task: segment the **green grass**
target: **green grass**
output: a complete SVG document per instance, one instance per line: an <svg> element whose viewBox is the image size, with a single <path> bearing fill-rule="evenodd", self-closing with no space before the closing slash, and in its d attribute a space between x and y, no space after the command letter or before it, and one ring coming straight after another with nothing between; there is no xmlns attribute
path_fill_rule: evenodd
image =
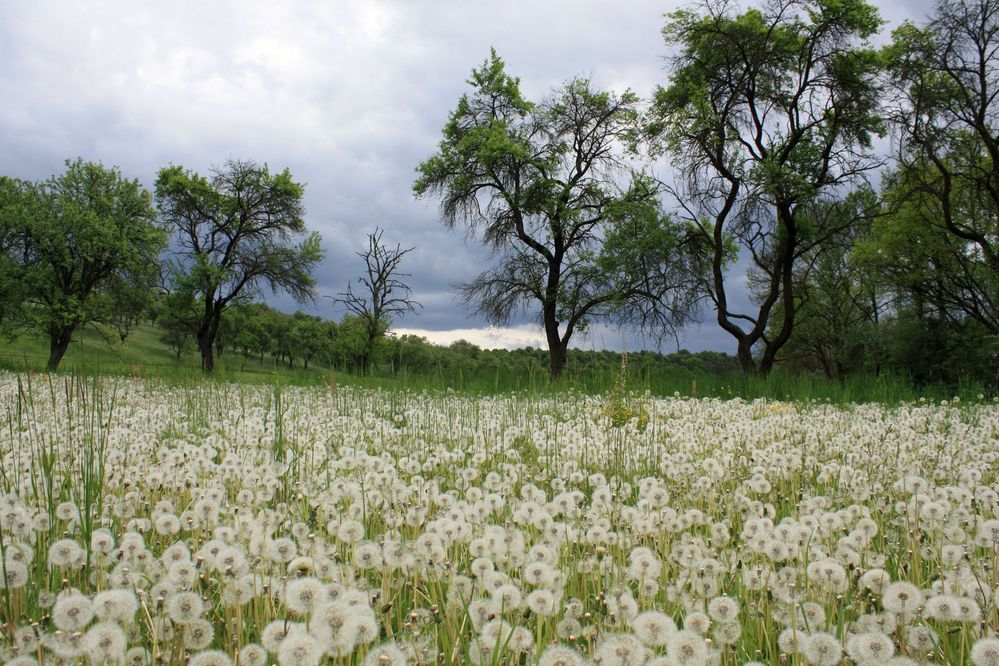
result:
<svg viewBox="0 0 999 666"><path fill-rule="evenodd" d="M291 368L268 357L262 361L228 353L216 358L215 381L255 384L297 385L302 386L336 383L383 389L400 388L418 391L459 391L466 394L481 395L515 392L543 395L573 390L594 394L612 391L621 375L618 369L601 368L593 370L570 365L562 381L550 381L546 368L539 364L528 369L486 368L471 373L453 372L438 369L425 373L413 373L404 369L394 376L386 366L365 377L316 365L304 370L299 363ZM975 382L957 386L914 386L908 378L895 375L851 376L841 381L831 381L819 376L795 374L779 369L766 378L736 372L724 374L699 373L678 365L665 371L629 370L626 389L660 396L677 395L729 399L733 398L828 402L832 403L871 402L890 404L924 398L931 401L951 400L955 396L966 402L978 402L978 395L988 392ZM190 385L204 380L196 351L185 352L179 360L160 340L157 328L143 323L122 343L111 344L94 331L85 330L76 336L60 366L59 372L81 376L114 375L155 377L174 384ZM24 335L12 340L0 340L0 368L16 371L43 371L48 357L47 341L39 336Z"/></svg>
<svg viewBox="0 0 999 666"><path fill-rule="evenodd" d="M179 358L160 341L158 328L149 324L141 324L122 343L110 342L93 330L85 330L76 334L59 367L59 372L77 375L130 375L162 378L175 383L186 383L204 378L200 368L200 357L196 351L187 351ZM263 362L238 355L227 354L216 358L216 378L220 380L253 383L313 384L328 379L328 368L289 368L266 357ZM22 335L13 340L7 339L0 341L0 368L17 371L40 371L45 368L48 357L47 341L39 336Z"/></svg>

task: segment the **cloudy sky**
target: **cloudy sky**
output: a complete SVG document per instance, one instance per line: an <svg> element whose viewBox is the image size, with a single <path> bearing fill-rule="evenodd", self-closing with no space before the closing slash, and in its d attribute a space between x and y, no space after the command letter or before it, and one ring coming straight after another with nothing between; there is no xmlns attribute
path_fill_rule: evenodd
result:
<svg viewBox="0 0 999 666"><path fill-rule="evenodd" d="M530 99L540 98L552 87L574 76L590 76L598 87L621 91L628 87L645 98L663 78L667 51L660 34L664 14L682 5L675 0L513 0L489 3L471 0L364 0L313 2L178 0L172 2L0 0L0 174L36 180L60 172L65 159L78 157L120 167L125 175L151 185L160 166L179 164L202 173L232 157L266 163L275 171L286 167L306 186L307 223L322 234L328 256L317 272L320 293L334 295L362 266L354 252L365 246L365 235L380 225L386 241L415 247L404 265L423 311L398 322L398 327L445 343L461 337L487 347L543 344L540 330L530 323L495 330L468 316L451 286L474 277L490 259L473 241L441 226L435 200L414 200L411 190L416 165L435 151L444 122L465 88L468 74L495 47ZM730 337L719 329L708 312L704 324L689 329L679 343L686 349L735 351ZM636 348L644 341L612 327L598 327L575 343L584 348ZM906 18L922 21L931 0L877 2L890 29ZM312 311L337 319L342 315L322 299ZM278 297L272 304L290 311L296 304Z"/></svg>

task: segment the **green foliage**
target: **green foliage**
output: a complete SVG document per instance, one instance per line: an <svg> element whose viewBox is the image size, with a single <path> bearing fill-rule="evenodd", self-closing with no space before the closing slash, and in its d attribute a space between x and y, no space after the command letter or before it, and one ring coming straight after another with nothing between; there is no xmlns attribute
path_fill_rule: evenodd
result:
<svg viewBox="0 0 999 666"><path fill-rule="evenodd" d="M313 299L315 283L311 273L324 255L318 234L310 233L297 245L289 242L293 237L306 233L301 200L305 187L293 181L289 170L272 175L267 167L248 162L229 161L223 167L214 169L210 179L176 166L164 168L159 173L156 184L156 198L161 217L174 232L180 258L173 265L174 289L190 292L198 306L193 328L205 372L214 368L214 347L224 312L234 304L259 294L265 285L275 292L284 290L300 301Z"/></svg>
<svg viewBox="0 0 999 666"><path fill-rule="evenodd" d="M686 267L681 257L669 254L676 244L668 243L651 252L633 253L643 261L622 261L628 250L620 246L635 237L618 232L613 247L601 258L602 243L615 224L629 218L641 219L647 226L653 222L647 210L659 201L653 181L627 165L619 146L633 142L638 128L638 97L629 91L619 95L593 89L589 80L572 79L540 103L529 102L521 95L518 78L509 76L494 50L484 64L471 73L471 92L462 96L443 130L438 151L419 165L413 189L416 196L439 195L442 218L447 227L465 226L496 252L497 263L461 288L466 301L491 323L502 324L520 309L535 311L546 332L552 377L561 375L571 335L597 319L639 313L634 319L663 328L675 327L685 318L688 299L675 297L671 290L683 279L673 271ZM660 224L655 231L669 231L672 227ZM655 302L658 297L671 301L666 306ZM664 222L661 214L653 221Z"/></svg>
<svg viewBox="0 0 999 666"><path fill-rule="evenodd" d="M0 187L0 219L4 249L0 270L7 285L3 319L6 326L44 332L50 339L49 369L56 369L75 332L84 325L118 328L123 339L159 278L158 256L166 243L165 231L156 224L151 195L135 180L126 180L117 169L79 160L66 162L66 173L36 184L5 179Z"/></svg>
<svg viewBox="0 0 999 666"><path fill-rule="evenodd" d="M999 247L995 246L999 211L999 134L997 94L999 90L999 52L993 47L999 35L999 7L983 0L968 2L939 1L926 25L919 27L907 23L894 31L892 43L883 50L897 100L890 110L900 139L896 157L897 168L885 195L895 215L876 231L867 255L873 263L880 263L904 290L935 308L943 319L970 318L994 334L999 333L999 313L995 305L999 290Z"/></svg>

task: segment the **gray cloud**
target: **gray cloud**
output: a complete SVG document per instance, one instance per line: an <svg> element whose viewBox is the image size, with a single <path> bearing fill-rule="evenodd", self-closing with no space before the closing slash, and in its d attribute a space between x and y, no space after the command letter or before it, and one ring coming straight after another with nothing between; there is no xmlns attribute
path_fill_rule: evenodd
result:
<svg viewBox="0 0 999 666"><path fill-rule="evenodd" d="M533 99L577 74L592 77L597 86L619 91L629 87L644 97L662 80L667 51L660 34L664 14L680 6L677 1L511 0L497 5L455 0L378 0L330 3L245 1L146 3L119 1L95 3L43 1L0 5L0 174L36 179L61 171L63 160L78 156L120 166L125 174L151 186L158 168L173 162L203 172L231 157L267 162L273 169L289 168L305 184L309 226L322 233L328 257L317 273L321 293L336 294L360 269L354 252L365 246L365 234L380 225L388 242L417 247L404 263L423 313L403 318L399 325L436 331L484 326L482 320L467 317L450 286L472 278L490 260L486 250L441 226L434 201L415 201L410 193L416 165L435 150L443 124L464 89L468 73L495 47ZM733 350L730 340L705 312L705 323L686 332L683 347ZM931 5L925 0L916 4L894 1L881 4L890 28L905 18L921 19ZM621 335L608 328L579 345L621 347ZM333 315L327 300L306 309ZM285 310L297 305L279 296L271 301ZM641 338L625 335L625 345L642 345Z"/></svg>

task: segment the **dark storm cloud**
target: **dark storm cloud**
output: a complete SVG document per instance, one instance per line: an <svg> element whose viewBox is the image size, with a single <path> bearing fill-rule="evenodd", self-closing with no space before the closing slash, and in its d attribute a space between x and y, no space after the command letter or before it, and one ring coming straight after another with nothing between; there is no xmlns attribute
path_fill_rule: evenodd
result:
<svg viewBox="0 0 999 666"><path fill-rule="evenodd" d="M334 295L359 273L366 234L379 225L387 242L416 247L403 264L423 313L400 320L402 327L435 331L484 328L482 319L468 318L451 285L472 279L489 262L489 254L460 231L447 231L439 221L435 200L414 201L411 190L417 164L434 152L444 123L465 88L468 74L495 47L532 100L573 76L591 76L597 86L647 96L662 79L667 51L660 35L664 13L680 6L676 1L516 0L501 3L383 0L332 3L255 1L144 3L125 2L83 3L44 1L0 5L0 174L36 179L60 172L64 160L78 156L120 166L124 173L151 185L159 168L173 162L203 172L231 157L265 162L273 169L289 168L296 179L305 182L308 225L322 234L328 256L317 272L320 293ZM705 323L687 331L680 344L692 350L711 348L733 350L730 340L705 311ZM649 344L638 336L598 326L578 346L618 348ZM921 20L931 5L895 2L880 5L890 28L906 17ZM512 321L511 342L531 337L528 315ZM328 316L335 313L327 299L302 308ZM284 296L269 300L287 311L298 307Z"/></svg>

